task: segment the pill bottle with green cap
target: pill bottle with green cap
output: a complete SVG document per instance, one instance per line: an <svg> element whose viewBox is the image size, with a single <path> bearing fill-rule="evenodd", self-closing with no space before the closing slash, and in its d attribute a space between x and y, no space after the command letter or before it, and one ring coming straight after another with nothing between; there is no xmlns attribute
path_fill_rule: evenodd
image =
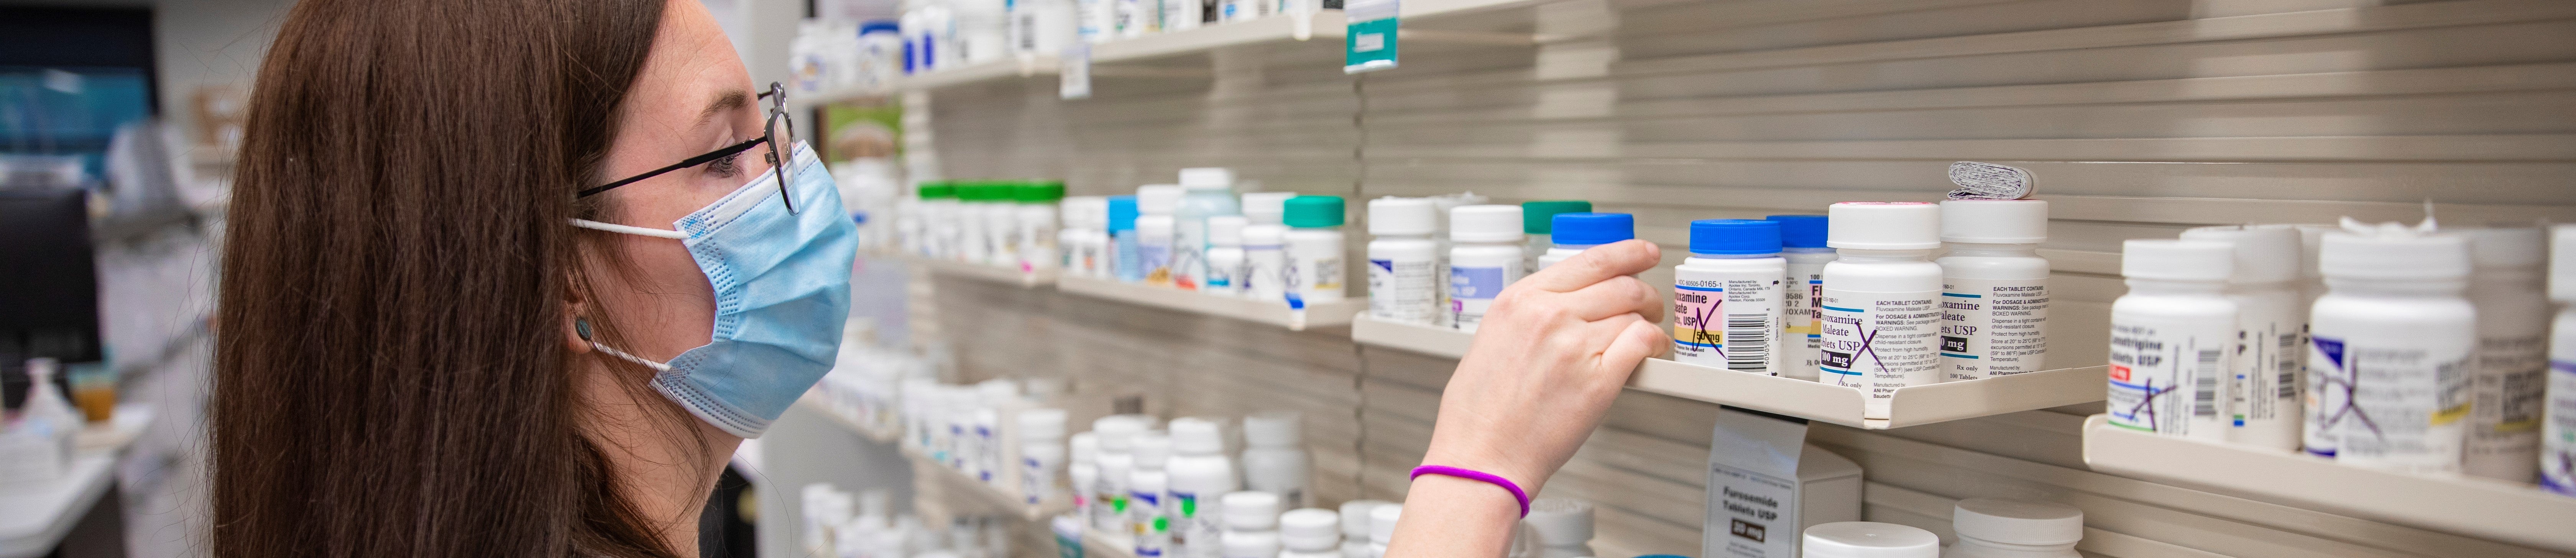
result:
<svg viewBox="0 0 2576 558"><path fill-rule="evenodd" d="M1821 312L1822 271L1825 265L1838 257L1833 249L1826 245L1828 215L1768 215L1765 220L1781 223L1782 255L1787 265L1787 280L1783 289L1783 332L1779 340L1783 351L1789 353L1784 361L1786 368L1779 375L1813 381L1817 379L1821 339L1817 318Z"/></svg>
<svg viewBox="0 0 2576 558"><path fill-rule="evenodd" d="M1055 268L1060 260L1057 230L1058 203L1064 198L1065 186L1061 181L1024 183L1015 189L1015 243L1018 248L1017 268L1024 273Z"/></svg>
<svg viewBox="0 0 2576 558"><path fill-rule="evenodd" d="M983 213L986 243L984 264L992 266L1016 269L1019 265L1021 250L1019 232L1020 224L1018 212L1020 190L1025 183L1014 181L991 181L984 184L986 204Z"/></svg>
<svg viewBox="0 0 2576 558"><path fill-rule="evenodd" d="M1552 246L1553 216L1562 213L1588 213L1592 211L1592 203L1581 200L1539 200L1522 203L1522 225L1526 240L1524 262L1524 269L1535 272L1539 268L1538 259Z"/></svg>
<svg viewBox="0 0 2576 558"><path fill-rule="evenodd" d="M1634 221L1632 215L1621 213L1560 213L1551 218L1552 243L1549 249L1539 256L1536 269L1542 270L1594 246L1609 244L1634 238Z"/></svg>
<svg viewBox="0 0 2576 558"><path fill-rule="evenodd" d="M953 260L980 264L985 262L989 256L989 247L984 220L987 206L991 206L986 183L979 181L959 181L952 183L958 202L958 206L953 218L956 235L955 251L951 256Z"/></svg>
<svg viewBox="0 0 2576 558"><path fill-rule="evenodd" d="M1690 257L1675 267L1673 334L1675 361L1769 376L1786 367L1778 362L1782 352L1772 340L1779 330L1781 292L1786 273L1786 260L1781 257L1779 222L1757 220L1709 219L1690 223Z"/></svg>
<svg viewBox="0 0 2576 558"><path fill-rule="evenodd" d="M942 259L950 257L956 232L956 216L959 204L953 184L943 181L923 182L917 189L917 194L920 198L918 224L912 228L918 232L916 243L916 254L927 258Z"/></svg>
<svg viewBox="0 0 2576 558"><path fill-rule="evenodd" d="M1303 309L1307 304L1338 301L1344 299L1344 236L1340 228L1344 221L1344 200L1334 196L1298 196L1284 202L1283 222L1289 228L1282 237L1287 263L1284 299L1292 309Z"/></svg>

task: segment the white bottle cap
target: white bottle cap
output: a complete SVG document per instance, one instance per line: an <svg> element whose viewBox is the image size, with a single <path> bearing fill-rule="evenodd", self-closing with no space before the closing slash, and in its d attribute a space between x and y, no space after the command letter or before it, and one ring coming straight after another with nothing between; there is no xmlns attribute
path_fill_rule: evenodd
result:
<svg viewBox="0 0 2576 558"><path fill-rule="evenodd" d="M1094 432L1085 432L1072 435L1068 440L1070 463L1096 462L1099 447L1099 435Z"/></svg>
<svg viewBox="0 0 2576 558"><path fill-rule="evenodd" d="M1828 236L1827 245L1834 248L1890 250L1915 250L1940 248L1940 205L1920 202L1840 202L1829 206Z"/></svg>
<svg viewBox="0 0 2576 558"><path fill-rule="evenodd" d="M1340 544L1341 534L1339 527L1340 516L1332 510L1313 508L1306 508L1286 512L1279 517L1279 528L1283 546L1290 550L1314 552L1334 549Z"/></svg>
<svg viewBox="0 0 2576 558"><path fill-rule="evenodd" d="M1174 234L1175 220L1174 216L1166 214L1158 215L1141 215L1136 218L1135 222L1137 234L1141 236L1158 237L1169 237Z"/></svg>
<svg viewBox="0 0 2576 558"><path fill-rule="evenodd" d="M2545 238L2542 230L2535 228L2480 228L2457 231L2467 237L2470 246L2472 267L2480 269L2496 268L2501 269L2536 268L2542 265L2546 259Z"/></svg>
<svg viewBox="0 0 2576 558"><path fill-rule="evenodd" d="M1268 531L1229 531L1221 533L1221 558L1276 558L1280 552L1281 540L1279 533Z"/></svg>
<svg viewBox="0 0 2576 558"><path fill-rule="evenodd" d="M2381 228L2366 235L2342 231L2327 232L2322 238L2319 257L2320 271L2329 278L2398 280L2436 280L2465 278L2470 268L2467 241L2462 235L2443 233L2425 233Z"/></svg>
<svg viewBox="0 0 2576 558"><path fill-rule="evenodd" d="M1179 455L1210 455L1223 453L1223 439L1219 425L1215 422L1199 418L1185 417L1172 420L1169 425L1169 434L1172 452Z"/></svg>
<svg viewBox="0 0 2576 558"><path fill-rule="evenodd" d="M983 405L995 406L1017 401L1021 398L1018 384L1008 379L995 379L975 384L975 390Z"/></svg>
<svg viewBox="0 0 2576 558"><path fill-rule="evenodd" d="M2233 243L2194 240L2130 239L2123 243L2122 275L2128 278L2197 281L2225 281L2232 275Z"/></svg>
<svg viewBox="0 0 2576 558"><path fill-rule="evenodd" d="M1523 208L1517 205L1470 205L1457 207L1451 210L1450 235L1452 240L1458 242L1521 242L1524 237Z"/></svg>
<svg viewBox="0 0 2576 558"><path fill-rule="evenodd" d="M1229 168L1219 167L1181 168L1178 174L1180 184L1185 187L1202 186L1211 186L1219 188L1230 188L1235 182L1233 173Z"/></svg>
<svg viewBox="0 0 2576 558"><path fill-rule="evenodd" d="M1212 246L1228 247L1241 245L1243 237L1242 232L1248 222L1248 218L1238 215L1222 215L1207 217L1207 225L1209 232L1209 241Z"/></svg>
<svg viewBox="0 0 2576 558"><path fill-rule="evenodd" d="M1067 228L1104 228L1094 224L1094 219L1105 220L1106 197L1097 196L1076 196L1063 199L1059 206L1059 221Z"/></svg>
<svg viewBox="0 0 2576 558"><path fill-rule="evenodd" d="M1370 532L1371 519L1370 514L1376 507L1393 505L1392 502L1380 500L1354 500L1343 503L1339 509L1342 534L1354 542L1366 540Z"/></svg>
<svg viewBox="0 0 2576 558"><path fill-rule="evenodd" d="M1064 409L1040 408L1020 411L1017 416L1019 436L1023 443L1045 440L1061 439L1065 436L1067 415Z"/></svg>
<svg viewBox="0 0 2576 558"><path fill-rule="evenodd" d="M2296 228L2272 225L2260 226L2224 226L2198 227L2185 230L2180 235L2180 240L2226 242L2233 246L2232 270L2229 282L2239 284L2264 284L2299 280L2300 237Z"/></svg>
<svg viewBox="0 0 2576 558"><path fill-rule="evenodd" d="M1194 184L1181 186L1184 197L1200 195L1221 194L1230 194L1228 186L1219 184Z"/></svg>
<svg viewBox="0 0 2576 558"><path fill-rule="evenodd" d="M1100 451L1110 453L1123 453L1132 451L1134 438L1143 430L1145 425L1128 415L1113 415L1094 420L1092 432L1097 434Z"/></svg>
<svg viewBox="0 0 2576 558"><path fill-rule="evenodd" d="M1163 469L1172 453L1172 441L1169 435L1160 431L1144 431L1133 437L1131 450L1136 466L1143 469Z"/></svg>
<svg viewBox="0 0 2576 558"><path fill-rule="evenodd" d="M1531 501L1529 514L1522 520L1540 545L1555 547L1580 545L1589 543L1594 534L1594 508L1589 503L1579 500L1552 498L1539 498Z"/></svg>
<svg viewBox="0 0 2576 558"><path fill-rule="evenodd" d="M1243 428L1246 444L1251 447L1274 448L1287 448L1299 445L1301 415L1293 411L1267 411L1245 416Z"/></svg>
<svg viewBox="0 0 2576 558"><path fill-rule="evenodd" d="M1382 197L1368 201L1369 232L1373 235L1430 235L1436 231L1437 212L1435 203L1427 198Z"/></svg>
<svg viewBox="0 0 2576 558"><path fill-rule="evenodd" d="M1835 522L1811 526L1804 532L1801 546L1803 558L1938 558L1940 552L1938 536L1926 530L1901 524L1870 522Z"/></svg>
<svg viewBox="0 0 2576 558"><path fill-rule="evenodd" d="M1250 192L1241 195L1241 211L1254 224L1282 224L1285 200L1297 196L1295 192Z"/></svg>
<svg viewBox="0 0 2576 558"><path fill-rule="evenodd" d="M1178 185L1145 185L1137 188L1136 196L1139 215L1169 215L1173 213L1183 192Z"/></svg>
<svg viewBox="0 0 2576 558"><path fill-rule="evenodd" d="M2048 222L2048 202L2043 200L2011 199L2007 200L1951 200L1940 202L1940 235L1943 242L2007 244L2036 244L2046 241Z"/></svg>
<svg viewBox="0 0 2576 558"><path fill-rule="evenodd" d="M1369 536L1373 544L1384 545L1389 543L1402 513L1403 505L1390 503L1372 508L1369 512Z"/></svg>
<svg viewBox="0 0 2576 558"><path fill-rule="evenodd" d="M2020 545L2069 545L2079 542L2083 535L2082 510L2073 506L2052 502L2038 502L1988 498L1970 498L1957 502L1953 517L1954 530L1958 535L1993 542Z"/></svg>
<svg viewBox="0 0 2576 558"><path fill-rule="evenodd" d="M1267 224L1252 224L1245 226L1242 230L1242 244L1246 246L1276 246L1282 244L1286 228L1283 224L1271 223Z"/></svg>
<svg viewBox="0 0 2576 558"><path fill-rule="evenodd" d="M1221 497L1224 521L1230 530L1249 531L1265 531L1277 528L1280 514L1278 496L1272 493L1257 491L1235 491Z"/></svg>
<svg viewBox="0 0 2576 558"><path fill-rule="evenodd" d="M2338 230L2334 225L2303 224L2290 225L2301 233L2301 263L2300 271L2302 279L2317 279L2323 277L2318 265L2323 233Z"/></svg>
<svg viewBox="0 0 2576 558"><path fill-rule="evenodd" d="M2558 225L2551 229L2552 236L2548 291L2550 299L2562 302L2576 302L2576 225Z"/></svg>

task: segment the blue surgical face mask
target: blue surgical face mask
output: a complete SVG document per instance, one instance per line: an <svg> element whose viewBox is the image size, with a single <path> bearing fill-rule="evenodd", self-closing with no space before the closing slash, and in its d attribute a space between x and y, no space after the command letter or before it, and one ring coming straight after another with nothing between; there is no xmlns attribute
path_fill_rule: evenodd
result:
<svg viewBox="0 0 2576 558"><path fill-rule="evenodd" d="M654 362L599 344L592 345L603 353L658 369L649 385L703 420L735 435L754 439L833 366L849 309L850 283L856 248L856 227L840 202L838 190L809 147L800 142L794 147L786 194L793 197L795 212L781 202L777 178L765 173L705 208L679 219L671 231L578 220L573 225L607 231L675 239L682 241L713 287L716 305L712 340L665 363Z"/></svg>

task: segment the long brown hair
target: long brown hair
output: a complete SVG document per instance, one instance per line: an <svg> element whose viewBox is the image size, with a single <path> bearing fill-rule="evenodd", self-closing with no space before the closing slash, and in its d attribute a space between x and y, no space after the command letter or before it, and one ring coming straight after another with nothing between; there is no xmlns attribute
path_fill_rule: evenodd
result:
<svg viewBox="0 0 2576 558"><path fill-rule="evenodd" d="M212 432L213 556L667 556L675 553L618 490L601 446L583 436L564 330L566 296L583 293L581 238L564 221L601 209L577 205L572 193L591 183L613 135L615 110L641 70L662 16L663 0L302 0L292 9L258 74L231 207L219 304Z"/></svg>

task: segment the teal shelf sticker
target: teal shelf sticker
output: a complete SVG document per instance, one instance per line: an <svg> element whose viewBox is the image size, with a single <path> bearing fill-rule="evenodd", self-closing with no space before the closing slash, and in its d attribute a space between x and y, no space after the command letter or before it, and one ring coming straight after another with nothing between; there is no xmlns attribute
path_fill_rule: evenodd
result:
<svg viewBox="0 0 2576 558"><path fill-rule="evenodd" d="M1348 22L1345 35L1346 73L1357 73L1389 69L1397 67L1400 5L1399 0L1350 0L1345 3L1344 12Z"/></svg>

